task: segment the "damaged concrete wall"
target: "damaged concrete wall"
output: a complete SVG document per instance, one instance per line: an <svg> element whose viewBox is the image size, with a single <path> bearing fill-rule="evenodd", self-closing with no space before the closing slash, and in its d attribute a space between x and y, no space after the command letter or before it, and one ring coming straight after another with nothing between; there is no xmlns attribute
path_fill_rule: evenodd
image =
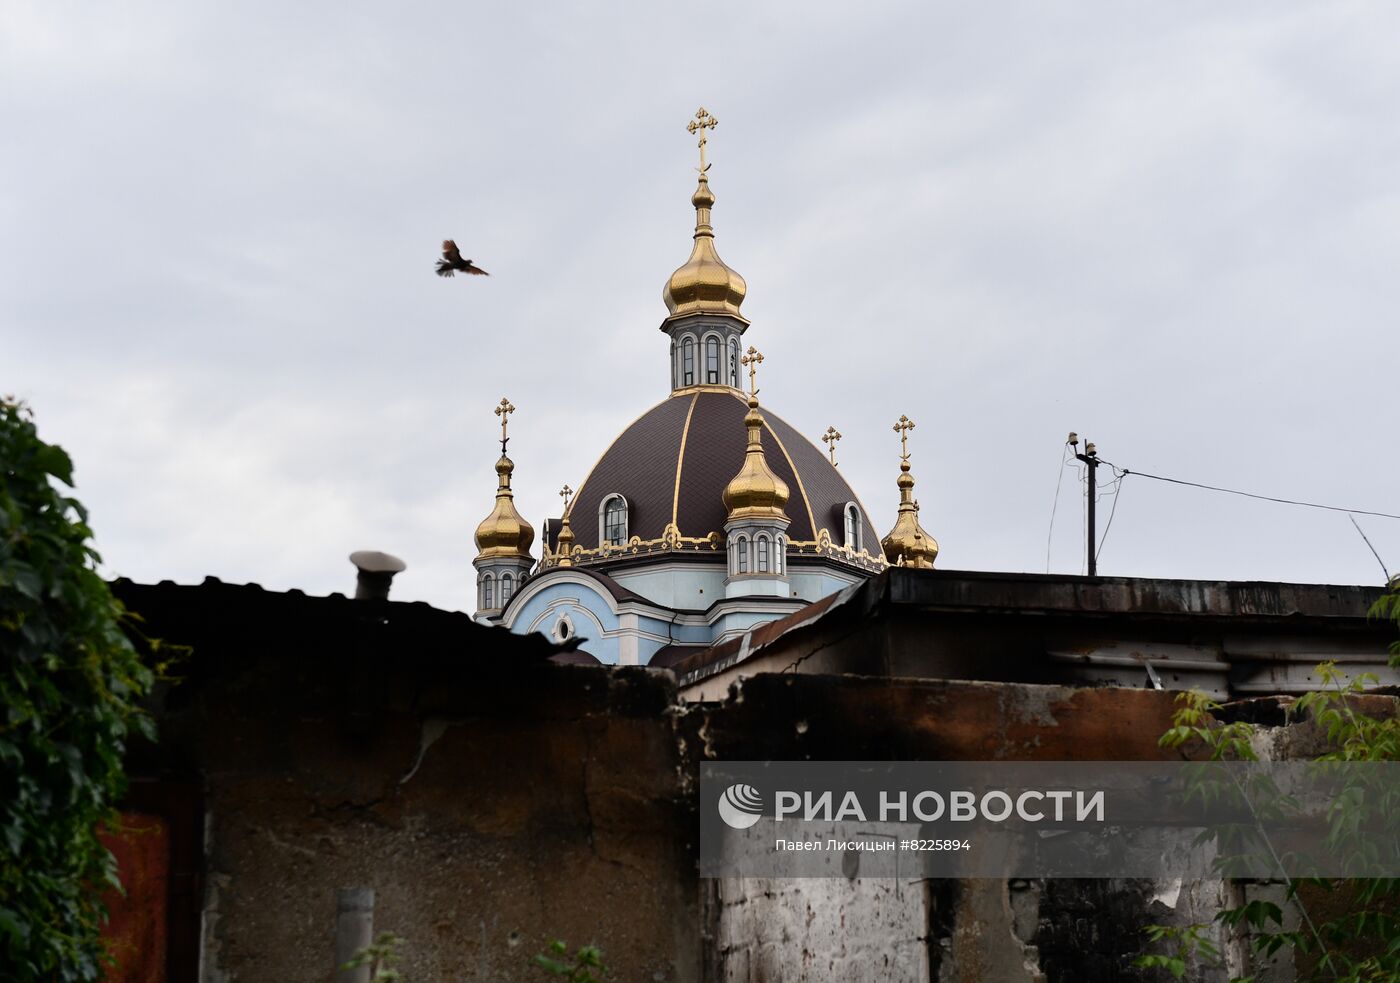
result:
<svg viewBox="0 0 1400 983"><path fill-rule="evenodd" d="M405 937L403 968L409 981L539 979L528 960L552 938L601 944L618 979L659 981L902 980L1108 983L1149 977L1130 969L1148 922L1207 922L1222 903L1222 885L1120 881L935 881L874 879L699 881L695 781L703 760L1151 760L1166 757L1155 740L1170 725L1174 696L1160 691L789 673L749 678L722 703L682 704L665 672L550 665L548 646L406 606L340 607L309 623L325 603L290 602L287 617L249 617L245 602L227 605L224 623L196 605L205 592L169 605L204 635L182 633L147 606L150 632L198 645L177 686L163 688L157 710L162 742L133 754L132 773L170 792L185 782L203 802L204 856L203 981L330 980L334 963L337 893L347 887L374 889L374 927ZM1317 734L1291 726L1263 739L1279 758L1315 753ZM1282 723L1279 705L1254 701L1237 712L1262 724ZM1225 973L1201 967L1190 978L1212 983ZM1282 965L1260 979L1282 983L1292 970Z"/></svg>
<svg viewBox="0 0 1400 983"><path fill-rule="evenodd" d="M653 673L536 665L494 671L472 659L422 659L402 653L368 664L360 678L324 655L282 659L253 656L200 671L206 677L171 691L161 719L162 743L142 765L148 771L201 775L205 795L207 839L203 980L329 980L332 972L337 890L361 885L375 891L374 928L405 937L403 967L409 980L533 978L529 960L552 938L601 945L622 979L695 981L699 939L690 809L668 711L675 697L668 679Z"/></svg>
<svg viewBox="0 0 1400 983"><path fill-rule="evenodd" d="M1223 886L1216 881L1195 884L1080 880L1011 881L985 880L874 881L814 879L724 881L706 897L714 948L714 978L746 983L768 980L927 980L949 983L1091 983L1155 978L1132 969L1132 959L1144 950L1143 925L1208 922L1221 905ZM747 679L724 704L695 709L689 716L703 719L704 754L720 760L754 757L757 735L765 735L761 756L776 759L847 760L1163 760L1156 738L1169 726L1173 696L1157 691L791 675ZM1225 983L1228 971L1197 965L1192 980Z"/></svg>
<svg viewBox="0 0 1400 983"><path fill-rule="evenodd" d="M846 880L701 883L697 877L693 781L704 758L1046 760L1161 757L1154 740L1171 717L1171 697L1158 692L818 676L759 676L723 706L681 707L666 674L534 664L492 667L477 660L400 655L391 659L247 657L205 668L167 696L159 754L146 767L202 776L208 817L203 980L329 979L338 889L359 885L376 891L374 927L404 936L407 979L530 979L529 957L553 937L601 944L620 978L655 980L1047 980L1109 981L1136 951L1142 923L1173 917L1150 884L1104 894L1101 884Z"/></svg>
<svg viewBox="0 0 1400 983"><path fill-rule="evenodd" d="M1197 983L1219 983L1251 973L1261 983L1291 983L1300 974L1287 947L1268 959L1254 955L1246 937L1231 937L1212 920L1219 911L1260 897L1284 905L1286 929L1298 927L1298 911L1285 904L1282 884L1204 880L979 880L873 881L813 879L723 881L705 895L714 978L746 983L777 979L928 980L943 983L1110 983L1160 980L1161 971L1135 969L1131 962L1148 948L1142 931L1147 924L1204 925L1224 956L1218 964L1196 960L1186 976ZM1177 757L1156 746L1173 710L1173 694L1156 691L852 677L789 675L758 676L742 683L723 704L694 708L688 716L702 720L703 754L716 759L908 760L1158 760ZM1289 696L1231 703L1221 716L1259 725L1254 749L1265 760L1312 758L1325 749L1324 732L1312 722L1288 719ZM1354 701L1356 710L1382 718L1395 712L1394 697L1374 694ZM1308 900L1319 912L1337 901L1325 894Z"/></svg>
<svg viewBox="0 0 1400 983"><path fill-rule="evenodd" d="M836 980L880 980L895 983L922 983L930 979L926 931L928 912L925 881L914 879L853 879L807 879L735 878L716 881L709 889L715 916L713 964L718 971L710 978L727 983L759 983L778 980L802 983Z"/></svg>

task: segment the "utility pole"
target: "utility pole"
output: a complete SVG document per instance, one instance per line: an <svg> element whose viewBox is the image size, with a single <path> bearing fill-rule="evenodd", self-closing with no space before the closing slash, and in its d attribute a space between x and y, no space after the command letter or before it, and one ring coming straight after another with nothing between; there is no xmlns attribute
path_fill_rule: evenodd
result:
<svg viewBox="0 0 1400 983"><path fill-rule="evenodd" d="M1068 437L1068 442L1075 450L1075 457L1087 465L1087 520L1086 524L1087 546L1087 572L1089 576L1097 576L1096 547L1096 470L1099 465L1095 444L1091 442L1085 442L1083 454L1078 451L1079 439L1077 433L1071 432Z"/></svg>

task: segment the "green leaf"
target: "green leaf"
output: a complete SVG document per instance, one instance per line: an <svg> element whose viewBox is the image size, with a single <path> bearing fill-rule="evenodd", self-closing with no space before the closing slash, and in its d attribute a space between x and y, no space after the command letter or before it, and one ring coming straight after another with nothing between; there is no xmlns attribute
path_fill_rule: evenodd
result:
<svg viewBox="0 0 1400 983"><path fill-rule="evenodd" d="M73 486L72 475L73 465L70 457L62 448L56 445L43 445L36 451L35 460L39 467L47 474L51 475L70 487Z"/></svg>
<svg viewBox="0 0 1400 983"><path fill-rule="evenodd" d="M18 950L26 945L29 935L29 928L14 911L6 907L0 906L0 931L8 940L7 949Z"/></svg>

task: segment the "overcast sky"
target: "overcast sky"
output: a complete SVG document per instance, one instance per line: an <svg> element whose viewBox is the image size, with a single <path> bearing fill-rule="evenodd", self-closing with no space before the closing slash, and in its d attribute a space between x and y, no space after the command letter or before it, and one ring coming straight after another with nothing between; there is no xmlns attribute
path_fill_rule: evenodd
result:
<svg viewBox="0 0 1400 983"><path fill-rule="evenodd" d="M91 3L0 1L0 388L30 401L44 435L71 451L108 572L144 581L220 579L321 593L352 588L351 549L384 549L408 561L394 597L471 609L473 529L491 508L498 399L512 399L517 503L537 528L625 425L669 392L661 285L689 252L696 148L683 126L701 103L721 120L710 144L718 248L749 281L747 339L764 351L764 402L813 439L835 424L842 469L884 532L895 517L899 414L908 414L923 524L942 542L941 568L1044 572L1052 503L1068 430L1096 440L1103 458L1138 471L1346 507L1400 513L1396 312L1400 307L1400 8L1392 4L1160 3L675 4ZM1381 570L1345 515L1248 501L1128 476L1100 560L1103 574L1378 584ZM1078 573L1083 560L1082 486L1064 470L1049 569ZM453 236L491 278L433 277L438 243ZM1400 520L1360 518L1390 569L1400 568Z"/></svg>

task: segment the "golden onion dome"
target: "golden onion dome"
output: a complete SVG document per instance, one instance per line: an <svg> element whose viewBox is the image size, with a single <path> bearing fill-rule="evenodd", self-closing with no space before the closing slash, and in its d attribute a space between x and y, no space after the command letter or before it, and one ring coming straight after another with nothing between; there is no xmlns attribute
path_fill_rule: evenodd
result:
<svg viewBox="0 0 1400 983"><path fill-rule="evenodd" d="M908 461L901 461L901 473L896 483L900 491L900 501L896 523L890 533L880 541L886 558L890 564L916 568L931 569L940 549L937 542L918 522L918 505L913 499L912 492L915 484Z"/></svg>
<svg viewBox="0 0 1400 983"><path fill-rule="evenodd" d="M498 477L495 507L476 529L475 536L479 558L510 557L521 557L528 558L535 534L533 527L521 516L514 506L511 480L514 464L504 453L495 467Z"/></svg>
<svg viewBox="0 0 1400 983"><path fill-rule="evenodd" d="M707 177L703 172L691 201L696 210L696 222L692 252L687 262L672 274L663 290L663 297L672 318L701 313L723 314L740 317L740 306L745 298L747 287L743 277L723 262L715 248L710 215L715 198L709 187Z"/></svg>
<svg viewBox="0 0 1400 983"><path fill-rule="evenodd" d="M748 411L744 418L748 439L745 458L740 470L724 489L722 499L728 510L728 519L759 517L780 517L786 520L784 508L790 497L789 486L769 466L763 453L761 434L765 421L759 411L756 397L751 395L748 401Z"/></svg>

